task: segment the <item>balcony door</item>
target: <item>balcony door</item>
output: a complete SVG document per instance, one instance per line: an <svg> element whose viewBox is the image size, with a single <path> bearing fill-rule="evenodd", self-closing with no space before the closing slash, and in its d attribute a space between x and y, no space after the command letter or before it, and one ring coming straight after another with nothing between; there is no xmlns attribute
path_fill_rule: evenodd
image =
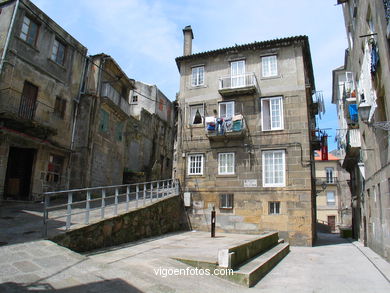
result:
<svg viewBox="0 0 390 293"><path fill-rule="evenodd" d="M19 115L21 118L28 119L33 119L35 113L37 96L38 92L38 87L26 81L25 81L21 98L19 108Z"/></svg>
<svg viewBox="0 0 390 293"><path fill-rule="evenodd" d="M234 88L241 87L245 86L245 60L239 60L241 61L237 61L231 62L231 87Z"/></svg>

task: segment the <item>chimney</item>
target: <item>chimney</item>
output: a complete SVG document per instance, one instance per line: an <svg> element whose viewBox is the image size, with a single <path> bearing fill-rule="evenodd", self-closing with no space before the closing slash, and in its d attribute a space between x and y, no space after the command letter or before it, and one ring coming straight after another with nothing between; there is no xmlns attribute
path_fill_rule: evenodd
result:
<svg viewBox="0 0 390 293"><path fill-rule="evenodd" d="M194 38L191 26L189 25L183 29L184 40L183 55L184 56L191 55L192 53L192 39Z"/></svg>

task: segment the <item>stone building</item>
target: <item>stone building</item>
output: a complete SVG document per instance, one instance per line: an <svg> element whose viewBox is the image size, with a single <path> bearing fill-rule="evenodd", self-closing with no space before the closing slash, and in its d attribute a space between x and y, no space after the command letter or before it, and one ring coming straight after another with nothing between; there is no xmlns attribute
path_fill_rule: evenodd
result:
<svg viewBox="0 0 390 293"><path fill-rule="evenodd" d="M1 1L0 6L0 190L0 200L8 199L17 200L36 200L44 190L67 188L69 184L70 162L70 157L74 135L75 110L79 99L80 88L86 56L87 49L29 1L24 0L18 1Z"/></svg>
<svg viewBox="0 0 390 293"><path fill-rule="evenodd" d="M359 224L359 239L379 254L390 260L390 170L389 135L390 125L389 121L390 97L389 45L390 31L390 0L337 0L342 5L348 42L348 48L345 61L344 69L350 75L353 86L351 93L355 93L355 106L349 108L348 117L355 116L356 128L360 135L361 147L357 163L352 169L354 173L360 172L356 182L351 173L352 186L359 191L359 205L361 217Z"/></svg>
<svg viewBox="0 0 390 293"><path fill-rule="evenodd" d="M180 75L180 91L177 98L178 108L178 127L176 172L186 197L190 196L189 216L194 229L210 230L210 213L214 206L217 213L216 227L220 231L247 233L258 233L262 231L276 231L293 245L312 245L315 237L315 194L313 152L312 142L314 142L316 105L312 98L315 88L308 37L302 36L259 42L192 54L193 31L188 25L184 30L184 54L176 60Z"/></svg>
<svg viewBox="0 0 390 293"><path fill-rule="evenodd" d="M141 83L128 78L113 58L103 53L88 57L88 64L78 111L78 116L75 133L75 152L73 156L72 183L73 187L115 185L130 182L144 181L153 179L170 178L172 166L173 140L173 121L169 112L169 121L167 114L172 104L165 98L162 111L158 112L154 109L152 113L141 108L136 118L131 115L135 100L135 95ZM164 96L155 85L154 90ZM143 99L150 98L143 92Z"/></svg>
<svg viewBox="0 0 390 293"><path fill-rule="evenodd" d="M365 238L361 233L362 221L362 210L364 183L364 166L360 159L361 149L362 147L357 114L356 111L356 92L355 85L352 78L352 73L345 70L344 65L334 70L333 69L332 103L336 105L337 111L339 128L337 132L336 138L341 167L349 173L349 187L351 195L352 211L352 234L355 239Z"/></svg>
<svg viewBox="0 0 390 293"><path fill-rule="evenodd" d="M146 110L150 113L155 114L163 120L172 123L174 116L173 109L173 105L170 101L159 89L156 85L149 85L145 83L138 81L134 81L134 88L130 92L130 114L138 119L140 117L142 109Z"/></svg>
<svg viewBox="0 0 390 293"><path fill-rule="evenodd" d="M317 215L317 223L328 225L330 228L331 232L339 232L341 228L351 228L352 221L351 196L348 184L350 174L341 167L339 158L330 153L328 156L328 160L323 160L319 151L315 151L315 159L317 195L316 199Z"/></svg>

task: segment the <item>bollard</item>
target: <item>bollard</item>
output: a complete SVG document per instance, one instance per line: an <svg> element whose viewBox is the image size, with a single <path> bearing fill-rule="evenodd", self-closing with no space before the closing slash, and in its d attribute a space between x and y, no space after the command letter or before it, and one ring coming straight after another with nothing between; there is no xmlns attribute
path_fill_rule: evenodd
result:
<svg viewBox="0 0 390 293"><path fill-rule="evenodd" d="M213 210L211 212L211 236L212 238L215 237L215 232L216 216L215 208L213 205Z"/></svg>

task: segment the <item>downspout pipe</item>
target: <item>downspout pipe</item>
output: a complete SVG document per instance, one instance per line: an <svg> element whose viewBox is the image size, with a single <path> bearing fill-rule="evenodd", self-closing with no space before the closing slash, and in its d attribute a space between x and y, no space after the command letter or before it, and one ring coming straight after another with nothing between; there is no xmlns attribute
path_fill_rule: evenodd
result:
<svg viewBox="0 0 390 293"><path fill-rule="evenodd" d="M17 0L15 6L12 17L9 29L8 30L7 36L4 48L3 53L0 60L0 75L1 75L4 62L9 43L11 37L12 31L16 17L17 12L19 5L20 0Z"/></svg>

